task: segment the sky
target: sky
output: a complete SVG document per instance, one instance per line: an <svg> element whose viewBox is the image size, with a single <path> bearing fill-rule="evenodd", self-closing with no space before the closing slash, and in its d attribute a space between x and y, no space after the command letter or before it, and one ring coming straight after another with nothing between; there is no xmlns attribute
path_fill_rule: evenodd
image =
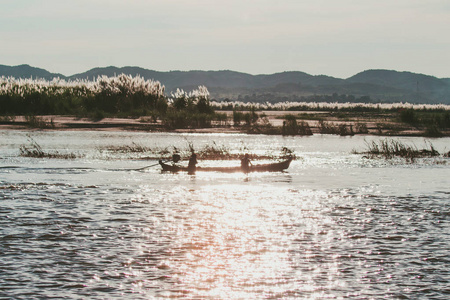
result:
<svg viewBox="0 0 450 300"><path fill-rule="evenodd" d="M0 64L12 66L26 64L68 76L84 72L95 67L118 66L135 66L158 71L183 70L231 70L253 74L269 74L286 71L300 71L315 75L325 75L341 78L346 78L368 69L385 69L427 74L441 78L450 78L450 0L276 0L79 0L0 0Z"/></svg>

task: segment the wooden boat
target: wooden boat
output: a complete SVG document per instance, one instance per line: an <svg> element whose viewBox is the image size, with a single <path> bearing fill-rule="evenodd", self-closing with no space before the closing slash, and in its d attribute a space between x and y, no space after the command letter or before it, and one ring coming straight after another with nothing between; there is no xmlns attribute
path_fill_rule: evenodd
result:
<svg viewBox="0 0 450 300"><path fill-rule="evenodd" d="M250 165L248 170L246 171L242 168L240 166L236 167L200 167L200 166L196 168L196 172L219 172L230 173L243 172L247 173L252 172L279 172L284 170L288 168L293 158L288 158L288 159L280 162L267 164L260 164ZM171 165L167 164L160 160L159 163L162 167L162 171L175 173L180 172L188 172L187 167L184 167L175 165Z"/></svg>

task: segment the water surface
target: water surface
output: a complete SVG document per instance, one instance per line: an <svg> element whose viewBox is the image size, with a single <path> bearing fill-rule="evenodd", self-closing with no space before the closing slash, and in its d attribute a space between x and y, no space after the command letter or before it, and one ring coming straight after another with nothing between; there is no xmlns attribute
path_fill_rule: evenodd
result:
<svg viewBox="0 0 450 300"><path fill-rule="evenodd" d="M319 135L305 138L233 134L170 134L111 132L31 132L0 130L0 295L5 298L24 299L147 299L151 298L238 299L262 298L275 299L409 298L446 299L450 296L450 273L448 269L450 253L449 174L449 158L417 160L413 165L402 160L369 160L352 153L352 149L365 150L365 140L379 139L374 137L342 137ZM137 172L140 167L156 164L156 160L142 160L146 153L119 153L104 150L110 145L128 145L135 143L150 147L187 147L189 142L199 148L214 142L239 152L275 154L284 146L294 150L298 158L285 173L237 174L201 173L194 175L161 173L157 166ZM73 160L24 158L18 155L20 146L28 143L28 133L47 151L74 152L81 157ZM450 138L431 140L437 151L449 152ZM422 138L405 138L400 140L422 147L426 145ZM200 162L214 165L220 162Z"/></svg>

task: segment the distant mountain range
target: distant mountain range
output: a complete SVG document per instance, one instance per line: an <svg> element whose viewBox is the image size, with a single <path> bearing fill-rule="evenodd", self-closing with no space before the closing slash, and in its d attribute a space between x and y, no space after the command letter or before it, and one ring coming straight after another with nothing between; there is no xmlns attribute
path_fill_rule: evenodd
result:
<svg viewBox="0 0 450 300"><path fill-rule="evenodd" d="M428 75L388 70L367 70L346 79L341 79L323 75L315 76L302 72L285 72L266 75L254 75L227 70L223 71L176 71L162 72L135 67L127 67L119 68L115 67L95 68L83 73L68 76L52 73L45 70L27 65L11 66L0 65L0 76L20 78L43 78L49 80L58 77L65 80L84 79L91 80L101 75L112 76L124 73L133 76L139 75L147 79L159 80L166 88L167 94L178 88L188 91L196 88L200 85L205 85L209 90L213 99L220 100L259 102L301 101L380 102L440 103L445 104L450 104L450 78L438 78Z"/></svg>

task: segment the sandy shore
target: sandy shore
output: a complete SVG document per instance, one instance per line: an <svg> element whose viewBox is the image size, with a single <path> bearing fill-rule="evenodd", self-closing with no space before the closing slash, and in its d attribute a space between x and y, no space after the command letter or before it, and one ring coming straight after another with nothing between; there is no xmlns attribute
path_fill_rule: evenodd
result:
<svg viewBox="0 0 450 300"><path fill-rule="evenodd" d="M71 116L54 116L50 115L37 117L41 122L40 126L31 126L24 116L18 116L10 120L3 120L0 124L0 130L90 130L113 131L136 131L159 132L182 132L205 133L249 133L249 128L245 126L232 126L233 111L224 111L228 116L228 120L227 124L213 124L211 128L169 130L163 127L159 121L155 123L150 121L149 117L131 118L107 118L97 121L85 118L79 118ZM344 125L356 133L361 135L354 129L363 122L368 131L362 134L388 136L423 136L425 131L410 127L405 127L405 124L401 124L401 130L396 129L395 131L389 128L399 127L399 124L384 120L370 119L363 119L353 120L349 118L342 120L335 117L330 117L326 112L272 111L257 112L264 116L265 123L275 128L281 128L283 125L283 116L290 114L294 115L303 114L303 118L308 124L313 134L319 134L320 130L317 115L324 115L321 119L335 126ZM380 122L385 122L387 129L380 128ZM308 119L307 114L315 115L315 118ZM450 136L450 132L443 132L443 136ZM258 134L258 130L252 132ZM260 131L264 134L264 129Z"/></svg>

